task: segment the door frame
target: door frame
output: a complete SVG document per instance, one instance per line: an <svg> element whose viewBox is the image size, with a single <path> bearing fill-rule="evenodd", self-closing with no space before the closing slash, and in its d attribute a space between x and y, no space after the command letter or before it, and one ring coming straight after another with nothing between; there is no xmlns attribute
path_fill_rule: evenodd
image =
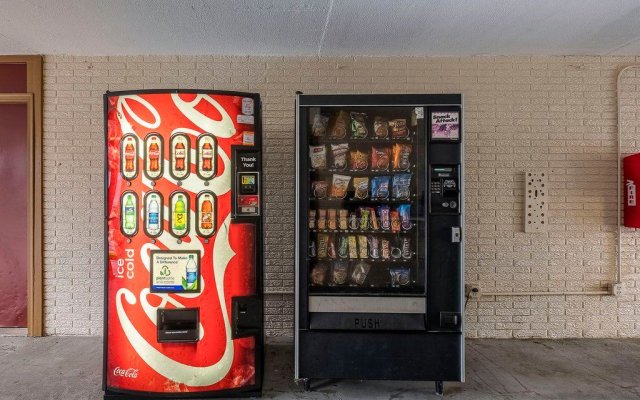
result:
<svg viewBox="0 0 640 400"><path fill-rule="evenodd" d="M28 137L27 141L28 161L27 169L28 173L27 220L27 266L28 276L27 299L27 335L32 336L43 336L43 249L42 200L42 56L0 56L0 64L26 64L27 70L27 93L0 93L0 104L26 104L28 109Z"/></svg>

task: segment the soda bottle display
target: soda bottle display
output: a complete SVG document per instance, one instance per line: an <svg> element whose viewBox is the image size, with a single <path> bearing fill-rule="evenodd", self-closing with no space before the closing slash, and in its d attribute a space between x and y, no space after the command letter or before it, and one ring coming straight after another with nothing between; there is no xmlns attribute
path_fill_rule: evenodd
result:
<svg viewBox="0 0 640 400"><path fill-rule="evenodd" d="M207 142L203 144L201 156L202 162L202 170L207 171L212 171L213 167L213 149L211 144Z"/></svg>
<svg viewBox="0 0 640 400"><path fill-rule="evenodd" d="M200 230L207 231L213 229L213 220L212 203L208 195L202 203L200 211Z"/></svg>
<svg viewBox="0 0 640 400"><path fill-rule="evenodd" d="M189 255L189 259L186 266L186 289L191 290L197 290L197 266L194 259L194 255Z"/></svg>
<svg viewBox="0 0 640 400"><path fill-rule="evenodd" d="M136 228L136 213L133 196L132 194L127 194L125 203L124 212L124 228L125 232L130 233L135 232Z"/></svg>
<svg viewBox="0 0 640 400"><path fill-rule="evenodd" d="M125 171L128 172L134 172L135 170L134 160L135 156L135 149L132 143L127 143L125 146L124 154L125 160Z"/></svg>
<svg viewBox="0 0 640 400"><path fill-rule="evenodd" d="M161 226L160 219L159 205L157 200L154 197L149 203L147 210L147 233L151 235L156 235L160 233Z"/></svg>
<svg viewBox="0 0 640 400"><path fill-rule="evenodd" d="M186 168L185 160L186 156L186 152L184 144L182 142L178 142L175 146L174 153L175 167L174 167L176 171L184 171Z"/></svg>
<svg viewBox="0 0 640 400"><path fill-rule="evenodd" d="M149 170L153 172L158 172L160 169L159 163L159 159L160 153L158 144L156 142L152 142L149 146L148 156L149 158Z"/></svg>
<svg viewBox="0 0 640 400"><path fill-rule="evenodd" d="M173 213L172 225L174 232L178 233L186 230L186 223L187 219L186 208L183 195L179 194L176 201Z"/></svg>

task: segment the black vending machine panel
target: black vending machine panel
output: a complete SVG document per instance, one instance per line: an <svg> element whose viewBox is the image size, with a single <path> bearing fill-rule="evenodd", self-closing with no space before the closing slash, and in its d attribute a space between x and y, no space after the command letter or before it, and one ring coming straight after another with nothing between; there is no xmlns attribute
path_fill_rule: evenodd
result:
<svg viewBox="0 0 640 400"><path fill-rule="evenodd" d="M436 392L442 393L443 381L464 381L463 266L463 140L462 96L458 94L418 95L299 95L297 99L297 165L295 378L308 389L312 379L375 379L436 381Z"/></svg>

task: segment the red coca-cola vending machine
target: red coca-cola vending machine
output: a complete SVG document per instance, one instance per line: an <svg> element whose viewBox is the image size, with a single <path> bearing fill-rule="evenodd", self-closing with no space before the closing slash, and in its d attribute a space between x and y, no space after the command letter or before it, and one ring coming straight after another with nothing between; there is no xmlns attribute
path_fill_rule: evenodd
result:
<svg viewBox="0 0 640 400"><path fill-rule="evenodd" d="M106 398L191 398L254 395L260 392L262 376L262 270L261 127L259 94L194 90L146 90L106 93L104 97L105 127L105 261L104 359L103 386Z"/></svg>

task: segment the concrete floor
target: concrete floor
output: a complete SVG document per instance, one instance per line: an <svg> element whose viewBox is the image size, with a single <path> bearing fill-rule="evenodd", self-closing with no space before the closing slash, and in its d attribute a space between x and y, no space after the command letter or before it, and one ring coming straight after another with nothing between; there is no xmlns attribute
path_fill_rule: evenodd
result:
<svg viewBox="0 0 640 400"><path fill-rule="evenodd" d="M445 383L445 399L640 399L640 340L595 340L591 339L569 340L484 340L467 340L467 383ZM49 337L36 339L20 337L0 337L0 400L52 399L101 399L101 338L87 337ZM292 382L293 351L290 345L272 344L267 349L267 364L263 398L272 399L439 399L433 392L433 382L380 382L342 381L316 382L312 392L301 392Z"/></svg>

